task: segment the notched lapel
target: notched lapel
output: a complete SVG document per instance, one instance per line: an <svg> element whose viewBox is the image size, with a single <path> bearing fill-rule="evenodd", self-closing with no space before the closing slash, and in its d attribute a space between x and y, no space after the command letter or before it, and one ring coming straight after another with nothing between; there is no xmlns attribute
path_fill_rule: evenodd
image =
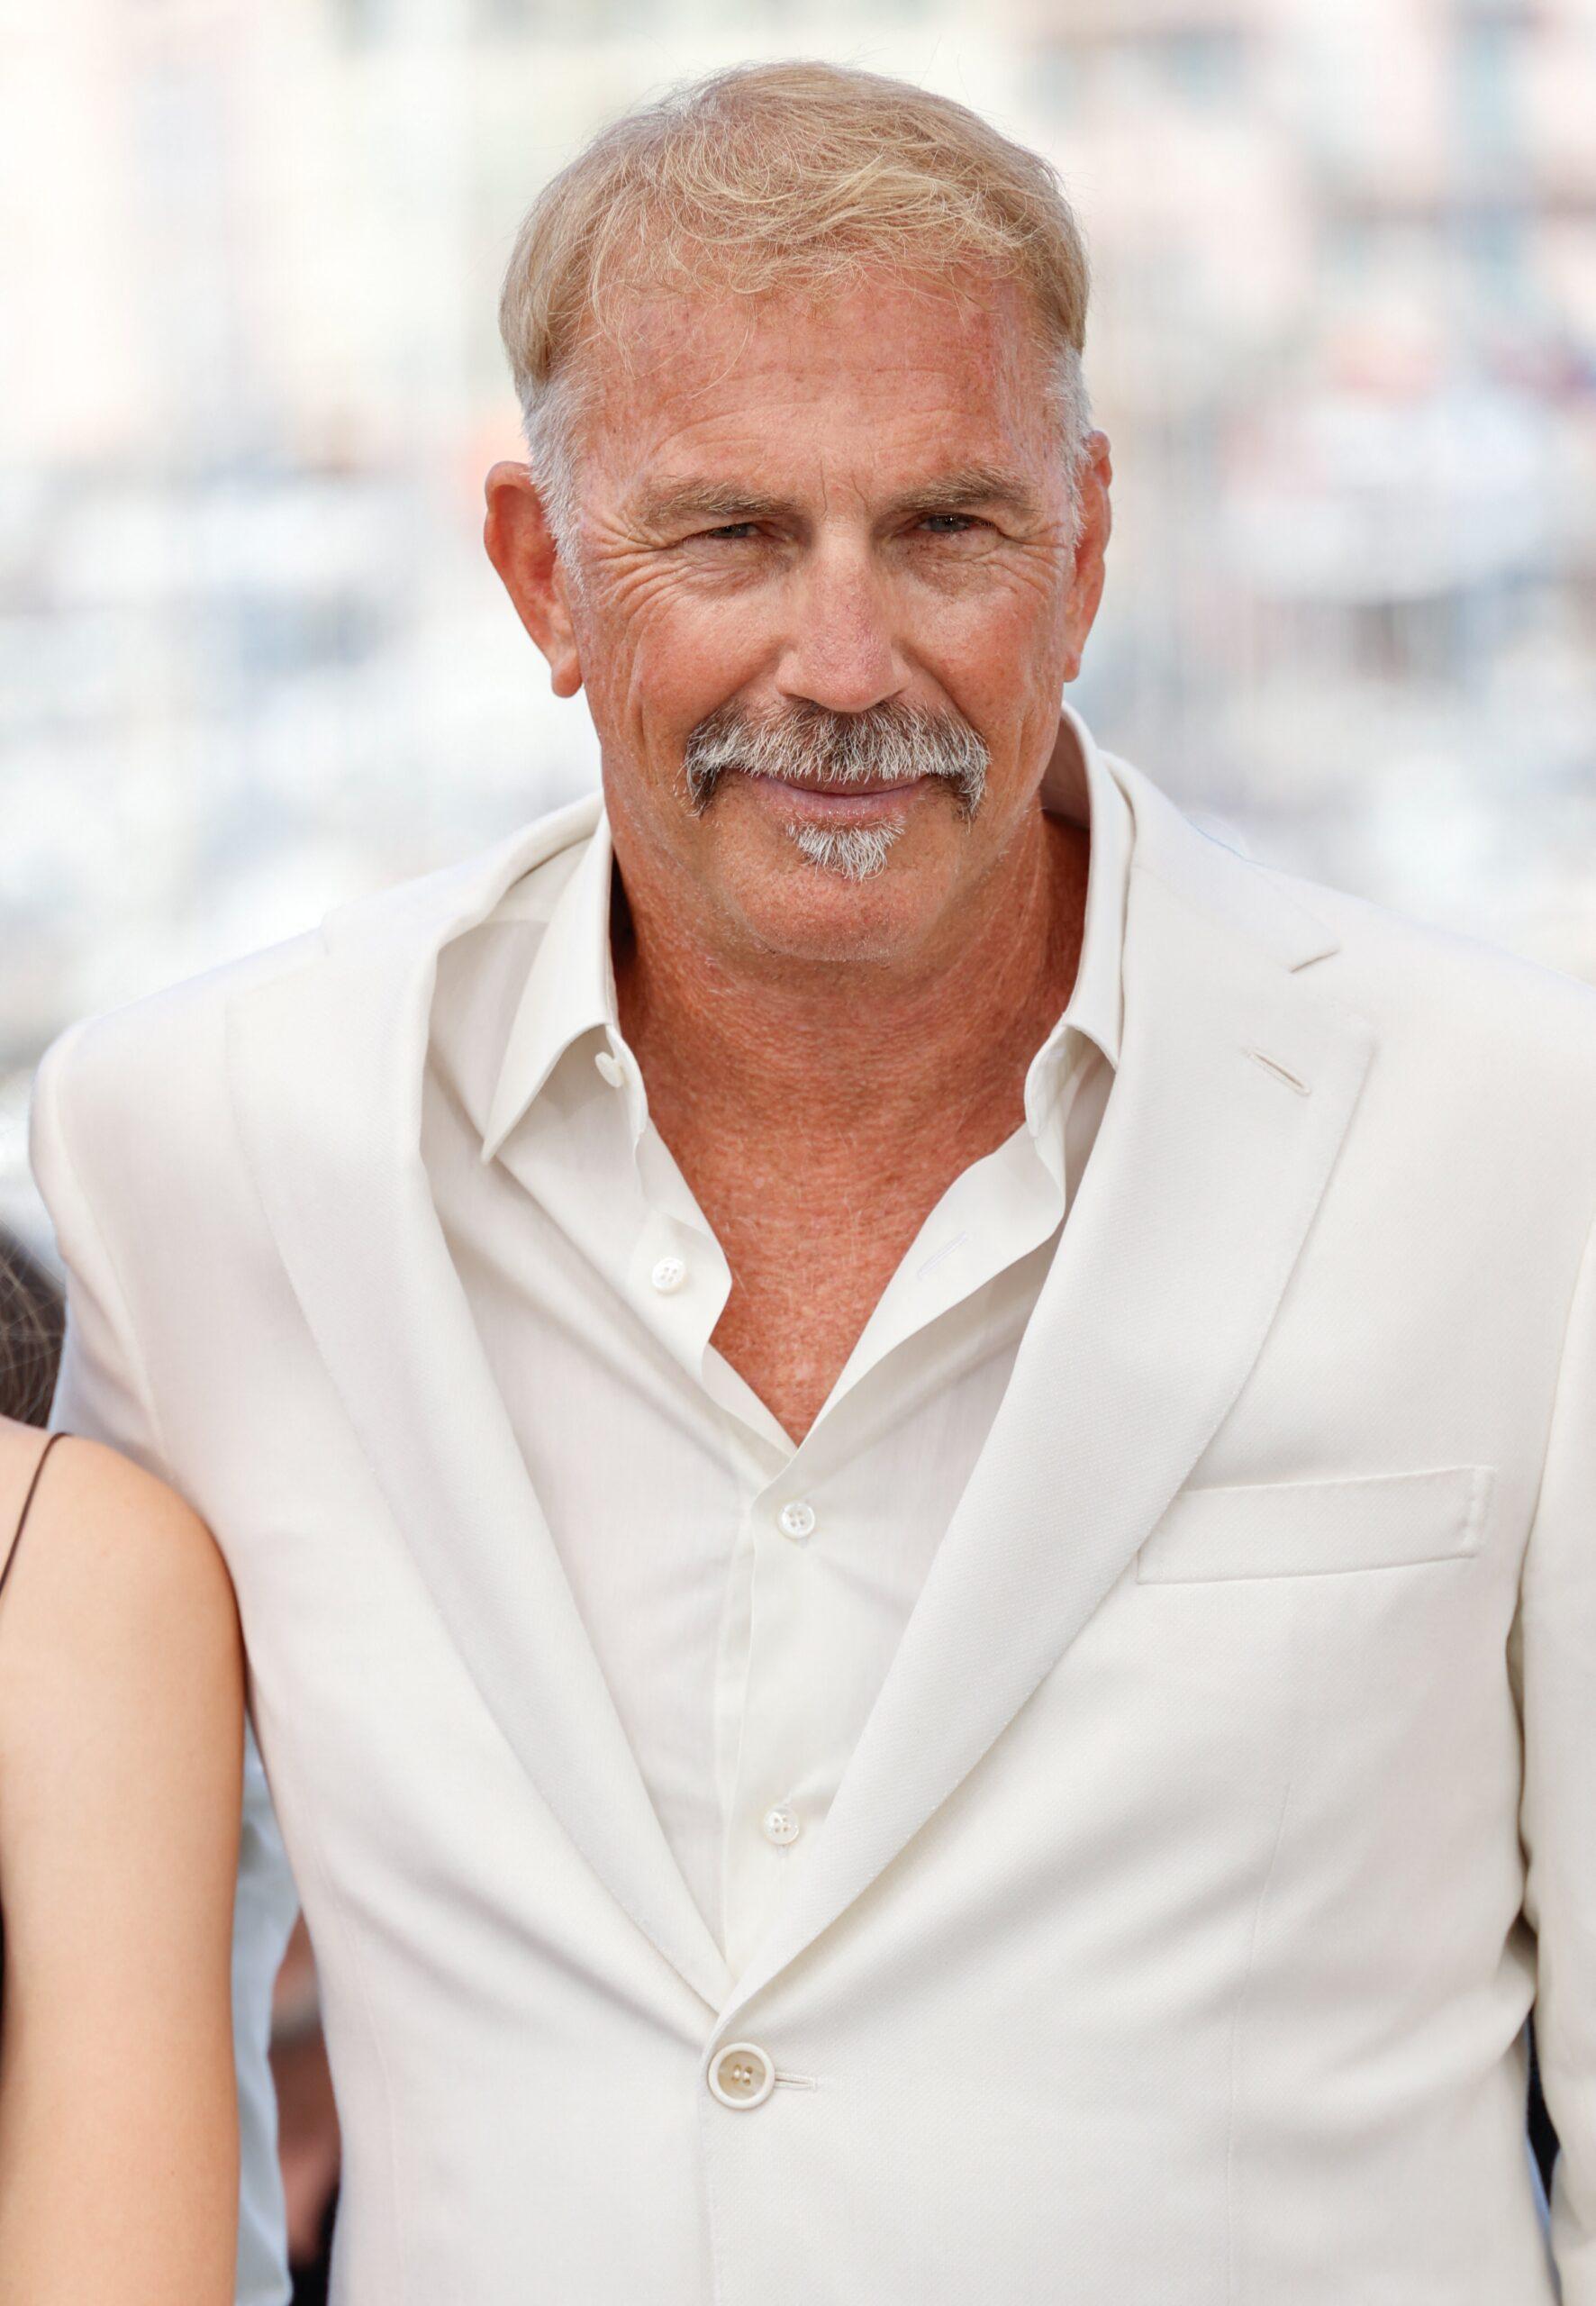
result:
<svg viewBox="0 0 1596 2306"><path fill-rule="evenodd" d="M811 1857L721 2014L722 2026L863 1892L965 1778L1057 1661L1128 1566L1236 1399L1264 1342L1330 1175L1365 1073L1372 1032L1294 969L1337 941L1253 867L1209 842L1133 771L1120 777L1136 810L1138 865L1132 871L1124 948L1125 1026L1120 1064L1093 1152L985 1447L934 1562ZM1229 903L1234 873L1246 897Z"/></svg>
<svg viewBox="0 0 1596 2306"><path fill-rule="evenodd" d="M449 937L485 915L508 882L538 859L510 847L502 868L466 877L442 911L399 903L385 922L349 930L320 960L236 996L229 1018L229 1061L240 1130L276 1242L322 1355L440 1614L502 1732L593 1871L657 1948L713 2009L730 1984L726 1964L675 1862L586 1633L492 1375L433 1205L419 1148L422 1085L438 951Z"/></svg>
<svg viewBox="0 0 1596 2306"><path fill-rule="evenodd" d="M803 1874L736 1984L669 1851L537 1502L437 1221L420 1155L420 1091L437 950L536 858L513 856L445 910L396 909L388 935L349 934L322 959L239 995L230 1016L231 1060L240 1126L273 1232L319 1347L441 1614L501 1730L601 1883L725 2024L866 1890L986 1753L1118 1580L1226 1415L1256 1359L1328 1182L1367 1067L1371 1034L1299 971L1336 941L1265 875L1202 837L1144 778L1114 762L1138 822L1124 953L1125 1025L1120 1067L1093 1152L987 1442L939 1550Z"/></svg>

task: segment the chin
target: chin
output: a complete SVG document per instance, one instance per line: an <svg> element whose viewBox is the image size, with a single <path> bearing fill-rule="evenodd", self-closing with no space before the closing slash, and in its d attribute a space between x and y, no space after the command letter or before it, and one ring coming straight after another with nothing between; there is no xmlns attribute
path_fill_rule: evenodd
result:
<svg viewBox="0 0 1596 2306"><path fill-rule="evenodd" d="M911 950L921 942L940 912L946 894L946 874L920 842L902 842L888 849L876 868L860 874L816 861L784 838L777 852L729 858L722 886L748 934L764 949L798 961L884 962Z"/></svg>

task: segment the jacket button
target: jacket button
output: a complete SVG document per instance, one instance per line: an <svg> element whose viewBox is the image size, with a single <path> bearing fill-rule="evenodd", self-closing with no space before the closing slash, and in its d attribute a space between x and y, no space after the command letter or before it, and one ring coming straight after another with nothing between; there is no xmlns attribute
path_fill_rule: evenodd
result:
<svg viewBox="0 0 1596 2306"><path fill-rule="evenodd" d="M721 2102L740 2111L761 2104L773 2090L775 2075L773 2063L762 2047L748 2042L737 2042L723 2048L712 2061L707 2076L711 2092Z"/></svg>

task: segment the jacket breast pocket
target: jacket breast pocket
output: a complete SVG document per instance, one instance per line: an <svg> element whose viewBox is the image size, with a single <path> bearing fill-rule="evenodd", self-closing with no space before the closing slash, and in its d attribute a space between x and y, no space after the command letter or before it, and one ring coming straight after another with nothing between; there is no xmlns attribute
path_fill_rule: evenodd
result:
<svg viewBox="0 0 1596 2306"><path fill-rule="evenodd" d="M1172 1584L1322 1575L1384 1569L1467 1557L1479 1548L1492 1484L1492 1467L1460 1466L1428 1470L1296 1483L1253 1484L1181 1491L1152 1530L1137 1557L1138 1583Z"/></svg>

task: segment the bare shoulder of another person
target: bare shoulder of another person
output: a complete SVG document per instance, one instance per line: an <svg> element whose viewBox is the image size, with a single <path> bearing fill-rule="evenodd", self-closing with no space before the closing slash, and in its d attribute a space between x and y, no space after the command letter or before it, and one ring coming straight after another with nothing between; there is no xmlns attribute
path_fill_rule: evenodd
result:
<svg viewBox="0 0 1596 2306"><path fill-rule="evenodd" d="M87 1697L102 1688L109 1703L139 1694L180 1663L219 1673L223 1685L233 1683L238 1648L237 1613L225 1565L204 1521L168 1485L111 1448L83 1437L60 1436L41 1466L47 1436L0 1418L0 1572L16 1549L0 1602L0 1691L49 1677L52 1687ZM141 1634L159 1640L163 1672L152 1676ZM17 1528L32 1488L24 1530ZM0 1740L7 1726L0 1697Z"/></svg>
<svg viewBox="0 0 1596 2306"><path fill-rule="evenodd" d="M168 1821L153 1814L242 1775L242 1662L236 1607L224 1561L203 1521L168 1485L111 1448L86 1438L61 1436L41 1466L44 1436L0 1420L0 1568L15 1548L0 1600L0 1887L9 1923L30 1879L8 1875L5 1861L70 1809L81 1828L94 1826L107 1854L122 1847L134 1862L139 1837ZM34 1491L23 1530L16 1527L30 1489Z"/></svg>
<svg viewBox="0 0 1596 2306"><path fill-rule="evenodd" d="M67 1436L50 1450L0 1601L0 1902L5 1923L4 2001L0 2024L0 2292L47 2306L91 2296L123 2306L231 2300L236 2235L238 2154L231 2028L231 1937L242 1784L243 1671L237 1614L224 1563L202 1520L164 1484L99 1443ZM38 1433L0 1423L0 1558L7 1552L44 1442Z"/></svg>

